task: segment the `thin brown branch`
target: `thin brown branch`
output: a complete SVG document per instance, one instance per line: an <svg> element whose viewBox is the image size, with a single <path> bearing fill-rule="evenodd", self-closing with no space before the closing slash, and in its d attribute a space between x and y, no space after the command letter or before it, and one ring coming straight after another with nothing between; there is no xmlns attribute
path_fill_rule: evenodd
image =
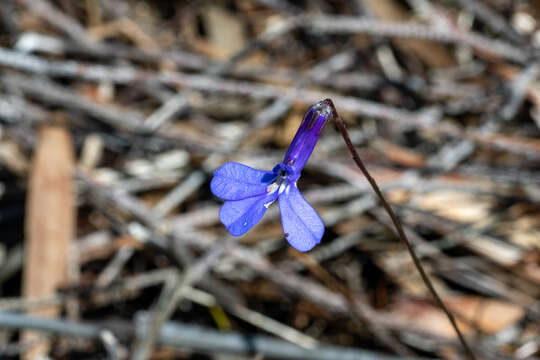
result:
<svg viewBox="0 0 540 360"><path fill-rule="evenodd" d="M373 177L372 178L355 149L349 137L348 133L342 120L338 114L331 100L327 99L328 104L332 107L334 120L345 141L354 161L368 181L381 202L381 203L392 220L400 238L405 244L412 258L415 265L428 289L448 318L456 332L461 343L469 359L475 360L476 358L458 327L454 315L450 312L441 299L427 275L411 244L406 235L400 223L389 204L386 200Z"/></svg>

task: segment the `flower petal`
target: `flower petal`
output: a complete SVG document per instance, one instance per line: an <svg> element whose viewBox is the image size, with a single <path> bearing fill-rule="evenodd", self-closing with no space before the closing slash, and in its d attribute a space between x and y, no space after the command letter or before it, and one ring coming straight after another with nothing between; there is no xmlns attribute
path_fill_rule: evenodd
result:
<svg viewBox="0 0 540 360"><path fill-rule="evenodd" d="M236 162L228 162L216 170L210 185L213 194L225 200L240 200L259 195L265 194L269 185L274 181L275 175L269 171L258 170Z"/></svg>
<svg viewBox="0 0 540 360"><path fill-rule="evenodd" d="M288 149L284 158L283 164L291 166L296 173L300 173L314 149L323 128L332 116L332 112L333 106L331 100L327 99L313 105L305 115L303 120L294 137Z"/></svg>
<svg viewBox="0 0 540 360"><path fill-rule="evenodd" d="M275 201L278 195L276 191L271 193L235 201L226 201L219 211L219 217L221 221L232 235L236 236L240 236L244 234L260 221L270 204Z"/></svg>
<svg viewBox="0 0 540 360"><path fill-rule="evenodd" d="M295 184L290 184L279 197L279 205L284 233L287 240L291 246L298 250L303 252L311 250L315 245L319 243L324 233L324 223L316 212L311 206L303 197Z"/></svg>

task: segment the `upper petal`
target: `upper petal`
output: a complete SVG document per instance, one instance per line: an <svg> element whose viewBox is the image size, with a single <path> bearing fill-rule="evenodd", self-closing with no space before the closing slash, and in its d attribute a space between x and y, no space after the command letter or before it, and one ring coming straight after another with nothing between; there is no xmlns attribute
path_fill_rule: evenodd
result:
<svg viewBox="0 0 540 360"><path fill-rule="evenodd" d="M284 233L287 240L291 246L298 250L303 252L311 250L315 245L319 243L324 233L324 223L316 212L311 206L303 197L295 184L290 184L279 197L279 205Z"/></svg>
<svg viewBox="0 0 540 360"><path fill-rule="evenodd" d="M221 221L232 235L237 236L241 236L253 227L257 223L261 220L268 207L278 196L277 191L271 193L235 201L226 201L219 211L219 217Z"/></svg>
<svg viewBox="0 0 540 360"><path fill-rule="evenodd" d="M236 162L228 162L216 170L210 185L213 194L225 200L239 200L254 196L265 194L268 186L272 183L275 177L273 173L269 171L258 170Z"/></svg>
<svg viewBox="0 0 540 360"><path fill-rule="evenodd" d="M283 163L292 166L296 173L300 173L314 149L323 128L330 118L331 118L333 106L331 100L327 99L313 105L305 115L303 120L285 155Z"/></svg>

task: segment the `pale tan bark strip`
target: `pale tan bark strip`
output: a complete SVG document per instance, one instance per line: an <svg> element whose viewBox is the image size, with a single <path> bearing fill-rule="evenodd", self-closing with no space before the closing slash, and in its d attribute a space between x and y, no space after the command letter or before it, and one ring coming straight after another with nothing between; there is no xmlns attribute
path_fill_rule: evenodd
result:
<svg viewBox="0 0 540 360"><path fill-rule="evenodd" d="M40 132L39 140L32 166L27 200L25 254L23 281L24 296L28 298L44 298L53 295L59 287L66 282L70 242L74 235L75 221L75 195L73 179L73 151L72 140L67 130L61 127L50 126L43 128ZM49 351L49 341L38 341L23 355L23 359L35 359ZM36 315L55 317L61 310L56 305L31 312ZM40 338L39 334L32 332L23 332L23 340L28 341Z"/></svg>

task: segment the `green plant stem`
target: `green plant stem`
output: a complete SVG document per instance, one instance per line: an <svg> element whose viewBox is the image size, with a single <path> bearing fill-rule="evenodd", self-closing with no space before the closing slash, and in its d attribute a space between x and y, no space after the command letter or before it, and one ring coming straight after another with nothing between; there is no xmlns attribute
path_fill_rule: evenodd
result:
<svg viewBox="0 0 540 360"><path fill-rule="evenodd" d="M445 305L435 289L432 283L429 279L420 261L417 256L400 223L389 204L384 197L375 180L371 176L354 147L343 122L339 116L331 100L327 99L332 109L333 116L336 124L344 139L354 161L368 181L380 200L383 206L390 217L396 229L400 239L404 242L412 258L415 265L423 280L433 297L449 319L469 359L475 360L476 358L458 327L455 318Z"/></svg>

